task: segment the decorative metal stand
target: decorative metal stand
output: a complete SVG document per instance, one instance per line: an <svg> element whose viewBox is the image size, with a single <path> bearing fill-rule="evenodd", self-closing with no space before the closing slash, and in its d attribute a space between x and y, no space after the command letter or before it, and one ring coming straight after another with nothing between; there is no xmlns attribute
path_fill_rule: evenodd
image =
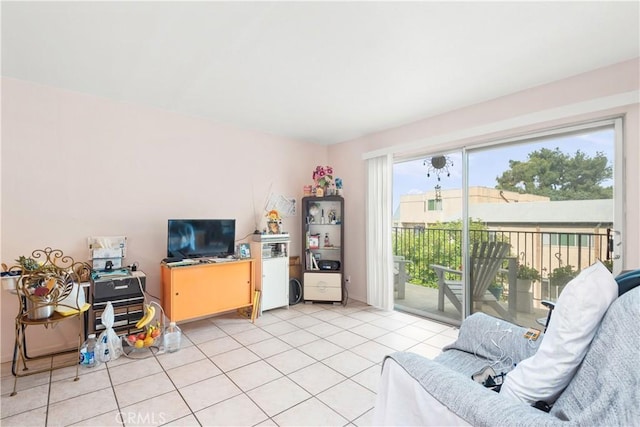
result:
<svg viewBox="0 0 640 427"><path fill-rule="evenodd" d="M80 285L81 277L85 277L92 270L88 264L74 261L72 257L64 255L63 250L47 248L33 251L30 258L21 257L19 265L12 266L8 271L19 273L15 290L19 303L19 310L15 320L15 341L12 365L12 372L15 377L12 396L17 394L17 378L64 367L76 365L76 374L75 381L79 380L79 353L85 332L86 322L84 314L89 305L80 303L80 292L85 292ZM28 356L26 341L26 327L41 325L48 329L54 329L61 321L78 321L78 344L75 348L34 356ZM31 370L27 367L27 361L33 361L74 352L78 355L75 359L54 367L50 362L47 368ZM23 371L17 370L21 360ZM74 299L72 292L76 291Z"/></svg>

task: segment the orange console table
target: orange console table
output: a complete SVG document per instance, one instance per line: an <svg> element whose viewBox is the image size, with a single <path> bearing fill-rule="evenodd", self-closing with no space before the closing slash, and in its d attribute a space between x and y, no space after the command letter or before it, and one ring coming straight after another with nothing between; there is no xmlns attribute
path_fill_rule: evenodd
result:
<svg viewBox="0 0 640 427"><path fill-rule="evenodd" d="M170 321L182 321L215 314L240 308L252 306L252 302L254 291L254 261L250 259L216 263L201 263L192 265L170 266L165 264L161 265L163 307Z"/></svg>

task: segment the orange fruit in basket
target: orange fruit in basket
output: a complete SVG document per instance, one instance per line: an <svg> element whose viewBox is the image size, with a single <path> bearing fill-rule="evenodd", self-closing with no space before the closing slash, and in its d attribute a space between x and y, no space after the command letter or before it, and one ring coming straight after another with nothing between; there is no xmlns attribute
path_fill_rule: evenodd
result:
<svg viewBox="0 0 640 427"><path fill-rule="evenodd" d="M154 342L154 338L150 336L147 336L144 340L143 342L145 347L151 346Z"/></svg>

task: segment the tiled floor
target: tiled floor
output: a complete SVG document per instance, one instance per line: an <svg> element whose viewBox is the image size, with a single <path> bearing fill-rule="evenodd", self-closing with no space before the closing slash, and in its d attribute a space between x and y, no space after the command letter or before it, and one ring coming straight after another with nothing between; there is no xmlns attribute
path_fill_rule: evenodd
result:
<svg viewBox="0 0 640 427"><path fill-rule="evenodd" d="M111 426L167 425L178 426L225 426L240 425L317 426L370 425L382 360L385 354L401 350L408 350L432 358L457 337L457 329L403 313L382 311L353 300L346 307L326 304L302 304L266 312L253 324L234 313L182 324L183 335L181 351L170 354L152 354L148 349L136 354L136 359L123 357L95 368L82 370L80 381L74 382L75 367L65 368L18 379L19 393L13 397L9 396L13 386L9 363L2 364L1 426L64 426L68 425Z"/></svg>

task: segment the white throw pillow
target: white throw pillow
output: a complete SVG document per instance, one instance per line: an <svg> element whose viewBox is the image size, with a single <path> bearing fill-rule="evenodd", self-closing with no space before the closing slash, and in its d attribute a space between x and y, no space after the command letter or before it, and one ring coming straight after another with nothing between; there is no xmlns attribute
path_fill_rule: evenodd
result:
<svg viewBox="0 0 640 427"><path fill-rule="evenodd" d="M600 261L582 271L579 275L568 283L558 299L546 332L538 350L533 356L522 361L507 375L500 391L501 394L513 399L531 404L541 400L552 405L570 382L582 361L601 321L609 306L618 297L618 286L612 275Z"/></svg>

